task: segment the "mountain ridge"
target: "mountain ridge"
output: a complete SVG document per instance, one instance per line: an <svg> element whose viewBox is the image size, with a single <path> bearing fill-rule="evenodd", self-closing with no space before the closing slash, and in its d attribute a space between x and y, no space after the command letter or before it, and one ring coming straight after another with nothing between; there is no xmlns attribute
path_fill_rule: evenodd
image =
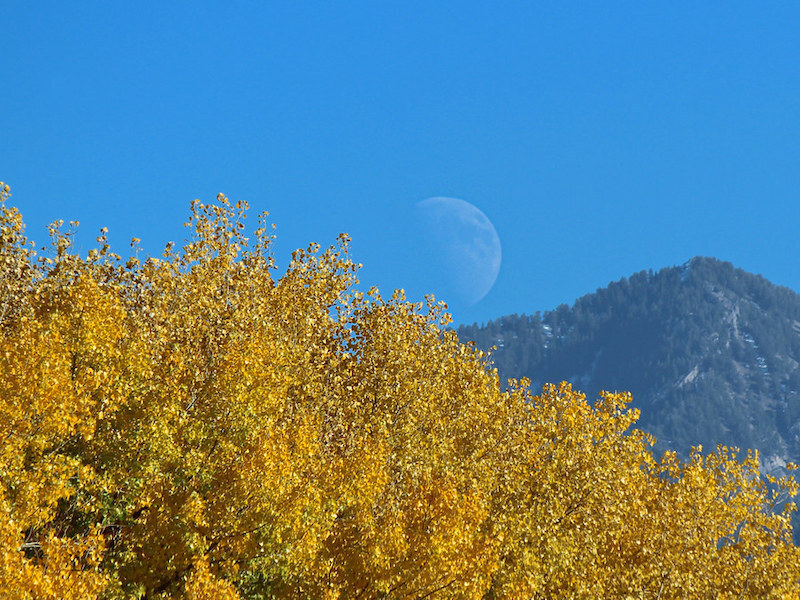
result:
<svg viewBox="0 0 800 600"><path fill-rule="evenodd" d="M634 406L642 411L639 427L657 436L657 450L673 449L685 455L693 444L713 447L719 444L760 450L764 470L772 471L800 458L800 294L713 257L695 257L681 265L636 273L579 298L571 306L562 305L553 310L531 315L508 315L484 324L458 327L459 337L484 349L495 348L490 355L502 379L529 377L535 387L549 381L568 381L592 398L602 390L632 392Z"/></svg>

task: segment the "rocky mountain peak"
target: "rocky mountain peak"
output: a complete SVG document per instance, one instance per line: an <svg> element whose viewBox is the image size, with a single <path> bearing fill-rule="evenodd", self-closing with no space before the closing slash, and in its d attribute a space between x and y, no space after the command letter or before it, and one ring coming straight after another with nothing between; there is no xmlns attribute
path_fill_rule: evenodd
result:
<svg viewBox="0 0 800 600"><path fill-rule="evenodd" d="M674 449L683 455L695 444L713 447L720 444L760 450L766 471L800 459L800 295L722 261L705 257L696 257L679 266L633 274L553 311L531 315L509 315L480 326L460 327L459 336L486 349L496 346L491 357L503 378L528 376L536 386L546 382L568 380L592 398L602 390L625 390L633 393L634 405L641 410L640 427L658 437L658 449Z"/></svg>

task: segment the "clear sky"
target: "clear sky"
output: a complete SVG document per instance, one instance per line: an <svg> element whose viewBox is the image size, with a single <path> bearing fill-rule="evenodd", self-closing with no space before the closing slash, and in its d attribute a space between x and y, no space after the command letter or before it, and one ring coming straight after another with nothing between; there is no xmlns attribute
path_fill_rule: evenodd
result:
<svg viewBox="0 0 800 600"><path fill-rule="evenodd" d="M276 258L284 268L291 250L314 241L329 246L341 230L351 234L364 285L414 288L414 270L427 268L406 231L414 204L433 195L459 198L478 206L494 224L502 245L502 263L496 284L477 305L452 305L457 322L485 321L506 314L551 309L639 270L677 265L698 254L716 257L800 291L800 4L793 2L134 2L77 2L3 2L0 48L0 178L12 186L12 203L22 210L31 238L44 242L47 223L57 218L81 220L81 243L88 249L101 226L109 226L114 247L125 252L131 236L142 237L145 251L157 256L168 240L182 241L190 200L211 201L219 191L250 202L253 214L268 209L277 228Z"/></svg>

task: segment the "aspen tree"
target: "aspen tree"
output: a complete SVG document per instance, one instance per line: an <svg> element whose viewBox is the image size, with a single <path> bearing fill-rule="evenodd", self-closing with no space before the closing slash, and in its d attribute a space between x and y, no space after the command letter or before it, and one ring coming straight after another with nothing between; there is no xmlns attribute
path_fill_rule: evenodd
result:
<svg viewBox="0 0 800 600"><path fill-rule="evenodd" d="M326 251L315 244L295 252L286 272L278 277L271 253L272 231L263 214L251 240L244 235L247 204L220 196L212 204L192 203L186 244L167 247L160 258L122 258L111 251L103 230L96 249L81 257L72 246L74 227L51 226L51 247L39 256L25 237L21 215L6 205L8 187L0 183L0 598L366 599L603 598L796 598L800 576L800 554L791 541L790 515L798 485L790 477L766 482L759 476L757 453L738 456L734 449L693 450L689 461L651 455L652 438L634 428L638 415L626 394L605 394L592 403L568 384L548 385L535 395L524 380L503 391L489 356L457 340L441 303L410 304L400 293L361 292L345 235Z"/></svg>

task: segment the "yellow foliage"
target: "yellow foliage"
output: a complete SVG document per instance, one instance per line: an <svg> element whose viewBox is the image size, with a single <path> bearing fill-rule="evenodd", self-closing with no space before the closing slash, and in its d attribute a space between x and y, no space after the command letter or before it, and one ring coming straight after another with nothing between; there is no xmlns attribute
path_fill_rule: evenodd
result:
<svg viewBox="0 0 800 600"><path fill-rule="evenodd" d="M506 598L796 598L800 555L791 541L788 498L798 491L792 478L763 482L756 453L739 460L732 449L694 450L688 462L651 456L651 438L632 428L638 416L626 394L606 394L592 404L565 383L532 395L525 380L503 392L485 354L459 343L441 306L408 304L399 291L391 298L359 293L345 235L327 252L314 245L296 252L285 274L276 280L264 216L252 242L243 236L246 206L221 196L211 205L192 203L191 240L180 250L169 246L161 259L122 259L110 251L103 231L86 259L72 251L72 234L52 225L52 251L38 258L25 238L20 213L2 203L0 222L0 598L298 598L339 599Z"/></svg>

